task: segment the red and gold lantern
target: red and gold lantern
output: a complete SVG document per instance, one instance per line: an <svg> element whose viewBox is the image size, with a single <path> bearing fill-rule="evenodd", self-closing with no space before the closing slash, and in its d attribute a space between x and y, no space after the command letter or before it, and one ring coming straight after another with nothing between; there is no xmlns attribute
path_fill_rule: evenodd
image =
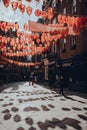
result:
<svg viewBox="0 0 87 130"><path fill-rule="evenodd" d="M24 13L25 11L25 5L23 4L22 3L19 7L21 13Z"/></svg>
<svg viewBox="0 0 87 130"><path fill-rule="evenodd" d="M50 21L53 17L53 13L48 13L47 19L48 18Z"/></svg>
<svg viewBox="0 0 87 130"><path fill-rule="evenodd" d="M54 12L53 11L53 8L51 7L49 7L47 12L50 13Z"/></svg>
<svg viewBox="0 0 87 130"><path fill-rule="evenodd" d="M24 29L27 30L28 28L28 26L25 22L24 27Z"/></svg>
<svg viewBox="0 0 87 130"><path fill-rule="evenodd" d="M46 11L42 11L41 14L42 18L44 18L44 19L48 17L48 15Z"/></svg>
<svg viewBox="0 0 87 130"><path fill-rule="evenodd" d="M27 7L26 10L27 14L30 15L32 14L32 7Z"/></svg>
<svg viewBox="0 0 87 130"><path fill-rule="evenodd" d="M10 0L3 0L3 3L6 8L9 6L10 2Z"/></svg>
<svg viewBox="0 0 87 130"><path fill-rule="evenodd" d="M14 2L11 2L12 9L15 11L16 10L18 6L18 2L12 1Z"/></svg>
<svg viewBox="0 0 87 130"><path fill-rule="evenodd" d="M5 31L6 27L6 22L2 22L4 23L1 23L1 30L4 31Z"/></svg>
<svg viewBox="0 0 87 130"><path fill-rule="evenodd" d="M41 10L37 9L37 11L36 9L34 13L35 15L35 16L39 17L41 14Z"/></svg>
<svg viewBox="0 0 87 130"><path fill-rule="evenodd" d="M15 30L18 30L19 29L19 25L16 21L15 26Z"/></svg>

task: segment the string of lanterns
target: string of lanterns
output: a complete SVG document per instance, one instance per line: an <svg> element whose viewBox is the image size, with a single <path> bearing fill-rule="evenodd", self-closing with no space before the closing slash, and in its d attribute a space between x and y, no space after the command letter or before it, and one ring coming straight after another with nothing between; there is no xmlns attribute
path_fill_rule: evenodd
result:
<svg viewBox="0 0 87 130"><path fill-rule="evenodd" d="M87 17L78 17L72 16L72 17L68 15L69 16L59 14L58 17L58 23L65 24L63 23L67 23L68 26L73 26L75 24L77 26L82 26L83 27L84 25L84 28L86 24L87 26ZM17 0L19 1L12 1L11 4L12 8L14 11L18 8L22 14L25 12L30 16L32 13L33 8L29 6L27 6L23 4L22 5L22 0ZM34 12L35 16L40 17L44 18L42 19L47 19L51 20L52 19L54 15L54 11L52 7L50 7L46 10L48 11L41 11L40 9L36 9ZM10 2L10 0L3 0L3 3L6 8L9 6ZM28 26L27 28L27 23L26 25L25 23L24 28L26 28L27 31ZM28 2L32 2L32 0L25 0ZM37 1L39 4L40 0L39 0L34 0Z"/></svg>
<svg viewBox="0 0 87 130"><path fill-rule="evenodd" d="M49 23L50 27L54 27L53 26L57 27L57 29L53 31L47 32L40 34L39 33L29 34L22 31L19 31L19 25L16 21L15 23L9 22L0 22L0 27L1 31L5 32L5 33L11 30L15 30L16 31L16 35L15 39L14 37L0 36L0 49L3 55L11 57L15 57L32 56L36 54L42 54L43 52L48 50L50 46L52 41L56 41L55 42L59 39L68 35L69 30L70 26L71 28L72 26L76 36L77 35L80 33L81 29L82 30L86 28L87 28L87 16L85 17L80 17L68 16L60 14L59 14L57 18L58 23L54 24L56 25L50 24ZM22 0L18 0L17 2L13 1L11 3L11 7L15 12L18 7L19 10L22 14L26 12L28 15L29 17L32 13L33 8L29 6L22 4ZM50 20L53 18L54 14L54 12L52 8L50 6L47 11L42 11L38 9L37 8L34 12L35 16ZM12 60L6 59L4 59L13 64L14 64L22 66L33 66L37 64L33 63L23 63ZM6 8L9 7L10 3L10 0L2 0L4 5ZM23 26L25 31L29 30L29 24L25 23ZM33 0L26 0L27 2L31 2ZM39 0L34 0L39 3L41 1ZM61 31L60 29L59 31L58 27L62 27ZM63 27L66 26L66 29ZM44 43L44 46L41 44ZM29 52L27 51L28 49L29 51Z"/></svg>
<svg viewBox="0 0 87 130"><path fill-rule="evenodd" d="M13 1L11 2L11 0L2 0L4 5L6 8L9 7L10 3L11 3L11 5L14 11L19 7L20 9L20 5L22 5L22 1L22 0ZM31 2L32 2L32 0L26 0L24 1ZM24 11L25 7L23 4L23 6L22 6L21 6ZM41 1L39 0L34 0L38 3Z"/></svg>
<svg viewBox="0 0 87 130"><path fill-rule="evenodd" d="M8 63L20 66L24 66L28 67L31 66L35 66L41 64L40 62L35 62L33 63L29 62L31 63L20 62L12 60L11 60L0 55L0 56L3 60L4 61Z"/></svg>
<svg viewBox="0 0 87 130"><path fill-rule="evenodd" d="M14 29L14 27L17 31L17 38L12 38L0 36L0 40L1 42L0 47L2 52L5 53L6 53L7 56L19 56L32 55L41 53L45 51L46 49L47 51L47 46L49 49L49 47L48 43L52 41L54 40L55 41L63 37L63 36L67 36L68 34L68 29L67 27L65 31L63 28L61 32L61 30L56 30L52 32L52 31L48 33L43 33L41 37L41 39L39 35L40 34L29 34L22 32L24 31L19 31L19 27L18 23L12 23L0 22L0 28L1 30L6 32L7 31L10 29ZM82 29L86 27L87 27L87 17L78 18L70 17L71 16L67 17L70 18L71 19L67 19L68 18L63 15L62 17L62 15L58 15L58 19L59 23L64 25L66 22L66 20L67 20L68 26L72 26L74 27L74 31L80 32L79 31ZM45 47L44 47L40 45L40 50L42 51L38 52L37 49L38 51L38 46L37 48L34 42L34 41L35 39L38 44L41 43L47 42L46 43ZM26 52L26 53L22 51L24 50L28 50L28 49L32 50L30 52ZM31 42L32 44L33 41L33 45L31 44L31 46L29 49L28 46ZM16 50L19 53L15 53ZM21 52L19 51L22 50ZM25 44L27 43L28 43L28 44ZM8 45L9 43L9 47ZM23 54L21 53L23 52ZM77 28L78 27L80 28ZM10 49L11 48L13 49Z"/></svg>

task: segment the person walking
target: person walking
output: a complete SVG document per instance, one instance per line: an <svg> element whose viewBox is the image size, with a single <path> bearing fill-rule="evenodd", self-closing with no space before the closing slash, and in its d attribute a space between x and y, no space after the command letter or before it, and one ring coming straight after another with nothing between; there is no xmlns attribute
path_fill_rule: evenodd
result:
<svg viewBox="0 0 87 130"><path fill-rule="evenodd" d="M28 77L29 75L29 87L31 84L31 73L29 73Z"/></svg>
<svg viewBox="0 0 87 130"><path fill-rule="evenodd" d="M32 76L32 85L34 85L35 76L33 71Z"/></svg>
<svg viewBox="0 0 87 130"><path fill-rule="evenodd" d="M49 79L49 83L50 89L54 88L55 77L53 73L51 75L50 73Z"/></svg>
<svg viewBox="0 0 87 130"><path fill-rule="evenodd" d="M62 75L60 78L59 85L60 87L59 94L63 94L61 95L65 96L63 91L64 87L64 79Z"/></svg>

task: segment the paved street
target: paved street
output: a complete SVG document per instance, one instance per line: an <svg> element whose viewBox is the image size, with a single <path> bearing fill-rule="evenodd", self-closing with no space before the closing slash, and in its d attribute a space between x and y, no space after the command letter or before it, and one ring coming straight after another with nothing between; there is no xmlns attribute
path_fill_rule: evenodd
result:
<svg viewBox="0 0 87 130"><path fill-rule="evenodd" d="M69 90L65 90L65 93L66 97L64 97L61 95L59 95L58 90L54 91L47 88L49 87L44 87L40 85L35 84L34 86L29 86L29 83L27 82L22 82L18 83L15 83L2 86L5 88L1 91L0 96L0 130L87 130L87 95L86 93L74 92Z"/></svg>

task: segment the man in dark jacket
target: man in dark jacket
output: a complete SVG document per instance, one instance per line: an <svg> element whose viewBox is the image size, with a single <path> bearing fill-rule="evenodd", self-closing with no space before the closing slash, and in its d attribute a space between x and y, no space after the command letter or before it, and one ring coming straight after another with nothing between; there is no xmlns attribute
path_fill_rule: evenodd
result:
<svg viewBox="0 0 87 130"><path fill-rule="evenodd" d="M64 79L62 75L60 78L59 84L60 86L59 94L62 94L64 97L64 91L63 93L64 85Z"/></svg>
<svg viewBox="0 0 87 130"><path fill-rule="evenodd" d="M30 72L28 76L29 78L29 87L31 84L31 74Z"/></svg>
<svg viewBox="0 0 87 130"><path fill-rule="evenodd" d="M54 88L55 77L53 73L51 75L50 73L49 80L50 89Z"/></svg>

